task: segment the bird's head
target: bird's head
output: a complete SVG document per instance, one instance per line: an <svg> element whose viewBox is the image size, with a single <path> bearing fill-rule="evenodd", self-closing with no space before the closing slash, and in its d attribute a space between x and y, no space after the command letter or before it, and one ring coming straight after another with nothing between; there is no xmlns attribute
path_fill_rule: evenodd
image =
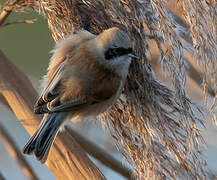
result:
<svg viewBox="0 0 217 180"><path fill-rule="evenodd" d="M121 75L122 76L126 76L128 72L128 68L130 64L132 57L137 58L133 52L130 39L128 35L124 32L118 28L114 27L104 31L93 39L93 43L91 45L93 50L92 51L99 61L100 63Z"/></svg>

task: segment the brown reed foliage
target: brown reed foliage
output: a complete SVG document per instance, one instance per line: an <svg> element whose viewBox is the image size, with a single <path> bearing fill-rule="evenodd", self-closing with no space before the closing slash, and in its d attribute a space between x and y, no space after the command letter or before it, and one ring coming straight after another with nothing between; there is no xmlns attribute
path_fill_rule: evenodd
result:
<svg viewBox="0 0 217 180"><path fill-rule="evenodd" d="M216 1L184 0L180 3L184 6L183 11L190 26L194 46L192 47L183 43L176 29L183 31L182 27L177 26L176 22L167 9L165 0L78 0L39 0L36 10L41 13L46 17L54 39L56 41L63 38L79 27L83 21L89 21L91 28L91 32L96 34L109 27L116 26L127 32L132 38L132 44L140 60L132 63L128 79L123 93L116 104L104 115L104 122L110 131L118 149L125 158L132 166L137 174L138 178L145 179L165 179L168 177L172 179L182 178L183 174L190 179L194 179L209 178L207 172L205 160L202 157L202 150L203 140L200 133L202 122L199 115L201 110L188 96L185 89L186 79L186 68L184 58L187 49L189 49L196 54L199 59L205 58L206 72L207 77L204 82L209 78L216 85L216 37ZM154 38L161 53L161 62L165 73L168 73L172 80L173 85L172 90L163 84L156 79L152 70L147 61L146 55L149 53L149 44L150 36ZM205 4L206 16L202 13ZM212 68L211 72L208 68Z"/></svg>

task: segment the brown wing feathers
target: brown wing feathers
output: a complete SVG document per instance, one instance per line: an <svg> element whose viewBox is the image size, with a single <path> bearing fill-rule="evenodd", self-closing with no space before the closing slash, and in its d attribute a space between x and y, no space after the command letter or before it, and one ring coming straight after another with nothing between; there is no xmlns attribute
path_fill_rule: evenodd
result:
<svg viewBox="0 0 217 180"><path fill-rule="evenodd" d="M59 87L61 82L60 81L62 75L63 69L66 63L65 61L61 63L54 74L49 83L43 92L41 96L37 102L36 103L34 108L34 112L37 114L40 114L47 113L51 112L52 108L59 105L60 104L59 91Z"/></svg>
<svg viewBox="0 0 217 180"><path fill-rule="evenodd" d="M98 103L110 98L116 93L119 88L121 79L112 72L106 68L102 67L102 65L93 58L86 56L91 56L88 54L79 54L80 57L74 58L66 58L67 60L63 61L56 70L47 86L39 99L36 103L33 111L37 114L49 113L58 112L69 111L73 111L77 109L82 106ZM84 61L88 59L92 60L89 67L81 66L80 61L76 62L76 66L80 67L80 71L74 73L74 62L70 59L82 59ZM63 75L66 71L69 75L71 74L70 78ZM111 82L113 84L108 84L107 82ZM90 91L85 92L87 88ZM94 79L89 78L94 76ZM93 66L95 68L89 68ZM67 89L67 91L64 90Z"/></svg>
<svg viewBox="0 0 217 180"><path fill-rule="evenodd" d="M60 105L60 97L59 99L58 94L55 94L47 93L45 97L45 95L41 97L40 98L36 103L34 109L34 113L39 114L47 113L51 112L52 109L57 106Z"/></svg>

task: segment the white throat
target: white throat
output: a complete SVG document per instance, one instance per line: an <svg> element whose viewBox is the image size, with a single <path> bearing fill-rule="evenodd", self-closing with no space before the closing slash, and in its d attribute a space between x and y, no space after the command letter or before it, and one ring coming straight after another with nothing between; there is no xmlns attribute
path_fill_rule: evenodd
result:
<svg viewBox="0 0 217 180"><path fill-rule="evenodd" d="M105 66L110 69L121 77L126 77L128 73L129 66L131 61L131 57L130 57L127 55L119 57L118 57L114 59L110 60L105 60Z"/></svg>

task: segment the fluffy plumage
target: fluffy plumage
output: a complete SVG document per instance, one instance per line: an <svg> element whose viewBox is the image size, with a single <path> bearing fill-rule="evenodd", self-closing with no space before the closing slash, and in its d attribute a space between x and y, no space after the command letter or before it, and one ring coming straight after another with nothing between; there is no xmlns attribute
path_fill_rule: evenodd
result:
<svg viewBox="0 0 217 180"><path fill-rule="evenodd" d="M94 117L105 111L110 106L114 103L119 96L122 90L128 71L128 69L131 59L130 55L132 52L130 40L127 34L117 28L111 28L96 36L86 31L80 31L78 34L70 36L64 40L59 42L53 52L47 75L45 77L43 85L44 87L42 94L35 105L34 112L37 114L44 114L43 119L35 133L30 139L23 149L23 153L28 154L34 154L38 160L43 164L46 160L51 146L61 126L69 119L77 120L81 120L91 116ZM107 56L108 52L110 55L108 60ZM116 52L117 48L122 51Z"/></svg>

